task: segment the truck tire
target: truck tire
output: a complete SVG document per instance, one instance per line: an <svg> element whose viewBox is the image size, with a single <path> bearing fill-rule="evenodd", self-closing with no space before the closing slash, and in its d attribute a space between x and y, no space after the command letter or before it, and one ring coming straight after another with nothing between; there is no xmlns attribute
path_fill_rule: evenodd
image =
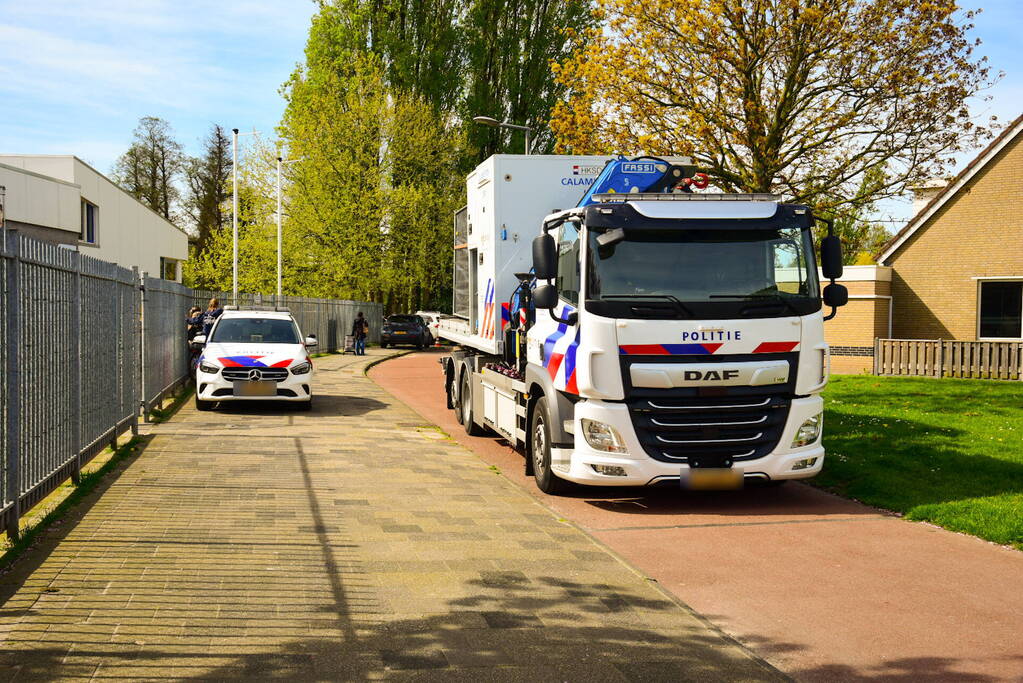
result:
<svg viewBox="0 0 1023 683"><path fill-rule="evenodd" d="M560 478L552 471L551 462L551 441L549 424L550 420L545 397L540 397L534 407L529 433L530 447L529 451L532 463L533 476L537 486L544 493L552 495L559 495L567 492L571 487L570 483Z"/></svg>
<svg viewBox="0 0 1023 683"><path fill-rule="evenodd" d="M197 411L209 411L213 410L214 404L216 402L212 401L202 400L197 397L195 399L195 407Z"/></svg>
<svg viewBox="0 0 1023 683"><path fill-rule="evenodd" d="M472 408L472 398L468 373L463 373L461 381L461 386L459 394L459 419L467 435L474 436L479 436L483 434L482 428L474 422L474 418Z"/></svg>

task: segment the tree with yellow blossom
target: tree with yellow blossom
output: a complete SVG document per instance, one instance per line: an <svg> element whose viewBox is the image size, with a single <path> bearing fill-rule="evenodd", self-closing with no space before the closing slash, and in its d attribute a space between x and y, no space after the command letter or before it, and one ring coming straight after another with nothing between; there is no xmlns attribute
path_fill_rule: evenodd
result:
<svg viewBox="0 0 1023 683"><path fill-rule="evenodd" d="M596 0L601 23L571 58L554 66L557 79L571 94L555 108L551 124L561 152L583 153L636 152L688 155L725 191L776 192L834 214L902 193L910 185L926 178L947 175L953 156L989 138L995 120L975 121L968 105L996 80L984 58L975 54L979 41L970 37L972 13L961 10L950 0Z"/></svg>

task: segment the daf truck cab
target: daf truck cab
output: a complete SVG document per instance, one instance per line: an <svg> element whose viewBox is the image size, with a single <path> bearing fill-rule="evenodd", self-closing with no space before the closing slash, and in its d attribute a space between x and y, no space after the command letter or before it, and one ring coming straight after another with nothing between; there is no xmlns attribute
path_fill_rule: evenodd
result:
<svg viewBox="0 0 1023 683"><path fill-rule="evenodd" d="M773 195L630 191L588 194L583 205L553 212L540 219L527 257L518 266L514 293L491 325L499 345L473 343L470 321L441 328L441 334L462 345L445 363L449 402L470 432L492 429L523 450L538 487L547 493L563 492L568 482L600 486L682 485L699 488L732 488L751 478L773 483L814 476L822 468L823 391L829 375L829 352L824 337L824 313L813 236L814 217L809 207L783 203ZM838 239L830 236L822 243L823 274L833 280L822 297L832 315L848 296L833 279L842 273Z"/></svg>

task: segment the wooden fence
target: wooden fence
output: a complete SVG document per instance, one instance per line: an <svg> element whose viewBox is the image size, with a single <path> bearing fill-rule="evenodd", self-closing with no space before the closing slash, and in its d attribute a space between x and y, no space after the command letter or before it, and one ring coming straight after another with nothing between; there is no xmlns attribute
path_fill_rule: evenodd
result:
<svg viewBox="0 0 1023 683"><path fill-rule="evenodd" d="M1019 380L1023 379L1023 342L998 342L935 340L875 339L874 375L889 375Z"/></svg>

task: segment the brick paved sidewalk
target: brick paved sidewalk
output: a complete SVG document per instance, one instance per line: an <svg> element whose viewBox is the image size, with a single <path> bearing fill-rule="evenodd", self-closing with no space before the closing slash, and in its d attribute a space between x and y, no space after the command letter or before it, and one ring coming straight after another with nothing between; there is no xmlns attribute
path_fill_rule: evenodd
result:
<svg viewBox="0 0 1023 683"><path fill-rule="evenodd" d="M23 680L35 678L248 678L472 680L778 680L782 677L715 632L575 528L563 522L468 451L449 440L363 376L363 368L369 359L337 356L317 360L316 404L311 414L250 404L201 414L188 405L168 423L150 428L151 443L80 515L46 534L39 548L0 581L0 678Z"/></svg>

